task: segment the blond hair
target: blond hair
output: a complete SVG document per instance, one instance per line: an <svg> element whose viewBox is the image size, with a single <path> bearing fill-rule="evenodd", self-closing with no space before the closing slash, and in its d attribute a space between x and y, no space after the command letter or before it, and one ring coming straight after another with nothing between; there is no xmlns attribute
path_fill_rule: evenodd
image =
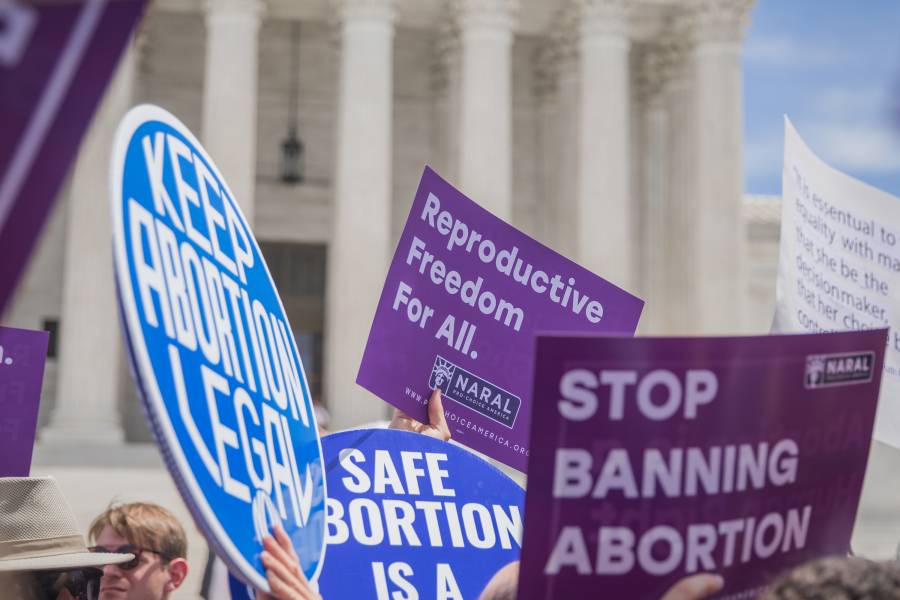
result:
<svg viewBox="0 0 900 600"><path fill-rule="evenodd" d="M125 504L112 504L92 522L89 532L91 543L95 542L105 528L109 527L117 534L136 546L159 553L165 562L178 558L187 558L187 541L185 532L178 520L170 511L156 504L150 503L136 502Z"/></svg>

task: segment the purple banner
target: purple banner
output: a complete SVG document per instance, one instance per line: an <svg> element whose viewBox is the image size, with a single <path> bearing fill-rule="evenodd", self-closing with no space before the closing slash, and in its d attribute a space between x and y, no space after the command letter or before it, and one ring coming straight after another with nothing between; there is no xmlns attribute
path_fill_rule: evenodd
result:
<svg viewBox="0 0 900 600"><path fill-rule="evenodd" d="M29 476L35 437L43 374L47 353L49 334L44 331L35 331L4 327L0 327L0 477Z"/></svg>
<svg viewBox="0 0 900 600"><path fill-rule="evenodd" d="M425 422L427 401L431 388L442 388L446 415L454 440L525 472L528 462L534 332L545 330L634 334L643 302L534 240L486 211L426 167L385 283L356 382L416 418Z"/></svg>
<svg viewBox="0 0 900 600"><path fill-rule="evenodd" d="M64 2L10 1L0 3L0 114L4 117L0 131L0 257L0 314L10 299L33 246L81 141L82 137L145 4L145 0L68 0Z"/></svg>
<svg viewBox="0 0 900 600"><path fill-rule="evenodd" d="M749 598L781 571L820 556L847 554L869 451L886 341L886 329L863 332L738 338L623 338L538 336L536 353L535 406L519 599L584 597L586 592L603 591L604 597L657 599L678 579L699 572L716 572L726 580L720 598Z"/></svg>

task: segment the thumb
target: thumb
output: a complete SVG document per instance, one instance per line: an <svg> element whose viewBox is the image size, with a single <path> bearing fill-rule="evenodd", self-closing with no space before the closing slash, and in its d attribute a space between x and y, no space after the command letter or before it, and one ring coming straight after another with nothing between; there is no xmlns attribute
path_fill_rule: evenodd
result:
<svg viewBox="0 0 900 600"><path fill-rule="evenodd" d="M446 441L451 437L449 429L447 425L442 403L442 397L440 389L434 389L430 397L428 404L428 412L429 424L440 432L442 438Z"/></svg>

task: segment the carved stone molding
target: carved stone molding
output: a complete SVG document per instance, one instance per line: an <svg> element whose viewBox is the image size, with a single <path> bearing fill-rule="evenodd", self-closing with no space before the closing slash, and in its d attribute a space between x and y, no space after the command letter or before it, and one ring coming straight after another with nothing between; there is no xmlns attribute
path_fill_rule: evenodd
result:
<svg viewBox="0 0 900 600"><path fill-rule="evenodd" d="M662 100L664 88L670 74L670 67L667 61L672 60L668 48L657 43L640 46L637 52L635 86L635 93L639 101L650 104Z"/></svg>
<svg viewBox="0 0 900 600"><path fill-rule="evenodd" d="M692 36L696 42L729 42L740 43L742 36L742 32L747 22L747 14L755 0L693 0L688 14L691 20L691 30Z"/></svg>
<svg viewBox="0 0 900 600"><path fill-rule="evenodd" d="M334 10L334 15L338 22L349 20L362 20L393 21L396 15L396 11L395 0L331 0L332 6Z"/></svg>
<svg viewBox="0 0 900 600"><path fill-rule="evenodd" d="M234 16L251 16L259 18L262 17L265 11L265 3L261 0L206 0L204 5L207 16L213 15Z"/></svg>
<svg viewBox="0 0 900 600"><path fill-rule="evenodd" d="M554 34L553 38L557 55L559 74L563 76L573 75L577 70L580 57L580 18L579 5L575 2L568 2L559 13L557 23L554 29Z"/></svg>
<svg viewBox="0 0 900 600"><path fill-rule="evenodd" d="M445 19L440 22L439 27L435 33L435 40L432 46L431 67L431 81L432 91L437 94L445 93L449 84L452 70L458 68L460 53L460 35L457 23L452 19Z"/></svg>
<svg viewBox="0 0 900 600"><path fill-rule="evenodd" d="M667 25L665 32L660 38L657 44L660 59L658 64L659 72L665 88L669 89L680 86L690 85L690 79L692 71L692 53L694 46L692 35L693 20L687 15L681 15L671 20Z"/></svg>
<svg viewBox="0 0 900 600"><path fill-rule="evenodd" d="M602 35L607 36L628 36L628 19L632 4L631 0L577 0L578 11L582 36Z"/></svg>
<svg viewBox="0 0 900 600"><path fill-rule="evenodd" d="M618 38L627 41L628 33L628 22L633 0L566 0L557 13L549 32L557 72L560 77L577 76L582 44L584 40Z"/></svg>
<svg viewBox="0 0 900 600"><path fill-rule="evenodd" d="M541 101L550 101L555 98L558 87L557 85L559 73L559 54L555 45L552 40L548 40L535 51L534 60L534 91L537 98Z"/></svg>
<svg viewBox="0 0 900 600"><path fill-rule="evenodd" d="M453 7L460 30L466 30L470 28L477 28L496 29L502 31L512 31L518 14L519 6L519 0L454 0Z"/></svg>

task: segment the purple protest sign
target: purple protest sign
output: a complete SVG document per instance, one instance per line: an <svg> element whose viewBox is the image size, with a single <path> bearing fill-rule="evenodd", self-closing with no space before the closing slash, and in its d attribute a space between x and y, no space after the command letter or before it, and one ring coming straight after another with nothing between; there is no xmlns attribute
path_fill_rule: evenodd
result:
<svg viewBox="0 0 900 600"><path fill-rule="evenodd" d="M19 476L28 476L34 445L44 366L46 360L49 336L48 332L0 327L0 477Z"/></svg>
<svg viewBox="0 0 900 600"><path fill-rule="evenodd" d="M68 0L64 2L42 2L11 0L0 3L0 112L3 116L3 125L0 129L0 257L0 314L11 296L86 128L145 4L145 0Z"/></svg>
<svg viewBox="0 0 900 600"><path fill-rule="evenodd" d="M426 167L385 283L356 382L421 421L425 421L429 390L438 387L443 391L445 412L454 440L523 471L528 462L534 332L541 330L634 334L644 302L549 249L486 211Z"/></svg>
<svg viewBox="0 0 900 600"><path fill-rule="evenodd" d="M622 338L538 336L534 412L519 599L585 597L585 592L602 591L604 597L658 599L678 579L699 572L717 572L725 578L724 598L749 598L781 571L821 556L847 554L865 471L881 377L887 329L862 332L737 338Z"/></svg>

